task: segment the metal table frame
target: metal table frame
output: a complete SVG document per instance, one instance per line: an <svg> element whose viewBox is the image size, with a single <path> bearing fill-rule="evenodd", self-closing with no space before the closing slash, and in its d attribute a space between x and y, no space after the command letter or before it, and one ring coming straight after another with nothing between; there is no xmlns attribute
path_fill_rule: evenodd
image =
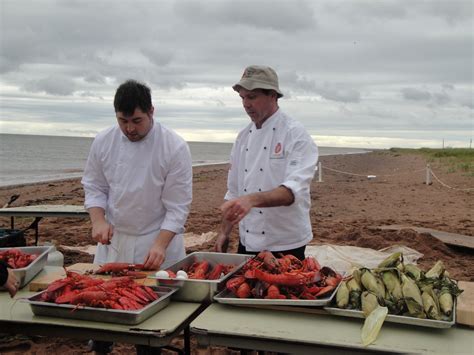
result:
<svg viewBox="0 0 474 355"><path fill-rule="evenodd" d="M33 206L26 206L18 207L0 208L0 216L11 217L11 229L14 229L14 217L35 217L35 220L24 230L35 229L35 245L37 245L39 237L39 223L43 217L58 217L87 218L89 215L83 206L71 205L37 205Z"/></svg>

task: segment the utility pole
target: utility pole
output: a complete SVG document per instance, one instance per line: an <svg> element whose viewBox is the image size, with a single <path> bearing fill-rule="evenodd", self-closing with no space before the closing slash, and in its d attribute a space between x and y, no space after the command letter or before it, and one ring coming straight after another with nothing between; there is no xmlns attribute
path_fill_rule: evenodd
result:
<svg viewBox="0 0 474 355"><path fill-rule="evenodd" d="M442 149L444 149L444 139L443 137L442 144Z"/></svg>

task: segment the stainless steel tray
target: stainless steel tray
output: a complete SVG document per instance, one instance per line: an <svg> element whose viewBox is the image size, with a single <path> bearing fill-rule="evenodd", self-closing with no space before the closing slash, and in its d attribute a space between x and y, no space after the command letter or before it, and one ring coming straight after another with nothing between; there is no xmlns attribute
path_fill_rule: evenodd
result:
<svg viewBox="0 0 474 355"><path fill-rule="evenodd" d="M339 282L338 287L329 295L327 297L314 300L292 299L270 299L248 298L239 298L235 296L232 292L226 289L214 296L214 301L225 304L242 305L249 305L253 306L260 305L269 305L292 306L324 306L330 303L335 295L340 284Z"/></svg>
<svg viewBox="0 0 474 355"><path fill-rule="evenodd" d="M192 263L207 260L212 267L219 263L235 265L235 269L219 279L215 280L201 280L189 279L185 280L173 278L167 279L162 279L152 275L147 277L156 279L158 285L176 287L180 289L173 295L173 299L182 301L197 302L211 302L215 294L224 288L226 280L241 268L247 260L253 257L253 255L235 254L208 252L193 252L180 261L167 268L175 273L180 270L189 268Z"/></svg>
<svg viewBox="0 0 474 355"><path fill-rule="evenodd" d="M158 294L159 298L146 306L139 310L121 310L98 308L65 304L57 304L48 302L38 301L41 295L44 291L38 293L22 301L30 304L31 309L36 316L43 316L65 318L102 322L122 324L135 325L142 322L168 305L170 301L170 296L178 290L174 288L164 287L151 287Z"/></svg>
<svg viewBox="0 0 474 355"><path fill-rule="evenodd" d="M404 324L427 327L436 328L451 328L455 323L456 314L455 316L456 305L454 303L453 311L453 315L451 321L447 321L428 319L422 319L414 317L395 315L387 314L385 321L390 322ZM358 310L343 309L332 307L324 307L324 310L331 314L339 316L352 317L357 318L361 318L365 319L363 312Z"/></svg>
<svg viewBox="0 0 474 355"><path fill-rule="evenodd" d="M36 259L30 264L26 267L22 268L12 269L15 275L20 282L20 289L26 285L42 270L46 263L48 258L48 254L52 248L52 246L31 246L29 247L18 247L0 248L0 252L11 249L17 249L25 253L30 254L34 254L38 255Z"/></svg>

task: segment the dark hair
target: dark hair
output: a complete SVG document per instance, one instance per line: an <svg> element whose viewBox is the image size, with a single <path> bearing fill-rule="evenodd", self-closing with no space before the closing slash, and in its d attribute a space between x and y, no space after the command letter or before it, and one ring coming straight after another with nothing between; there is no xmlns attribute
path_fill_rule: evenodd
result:
<svg viewBox="0 0 474 355"><path fill-rule="evenodd" d="M136 108L140 108L144 113L149 112L152 107L151 92L150 88L143 83L139 82L135 80L128 80L119 86L116 92L114 100L114 104L115 112L123 112L127 116L133 115Z"/></svg>

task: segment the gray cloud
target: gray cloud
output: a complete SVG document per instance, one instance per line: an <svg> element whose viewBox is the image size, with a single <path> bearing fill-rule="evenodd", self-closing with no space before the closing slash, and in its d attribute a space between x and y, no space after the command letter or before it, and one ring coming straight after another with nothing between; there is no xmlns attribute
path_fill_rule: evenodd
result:
<svg viewBox="0 0 474 355"><path fill-rule="evenodd" d="M152 88L159 119L174 128L200 130L225 130L236 133L248 120L240 105L240 100L231 88L248 64L268 64L277 70L284 96L279 105L298 119L314 134L357 136L376 127L381 136L406 135L415 130L436 136L443 130L457 137L472 133L473 96L472 1L348 0L315 1L185 0L176 1L50 0L1 0L0 102L2 109L0 131L22 120L48 129L50 122L66 127L62 134L97 131L113 122L112 98L118 83L133 78L147 82Z"/></svg>

